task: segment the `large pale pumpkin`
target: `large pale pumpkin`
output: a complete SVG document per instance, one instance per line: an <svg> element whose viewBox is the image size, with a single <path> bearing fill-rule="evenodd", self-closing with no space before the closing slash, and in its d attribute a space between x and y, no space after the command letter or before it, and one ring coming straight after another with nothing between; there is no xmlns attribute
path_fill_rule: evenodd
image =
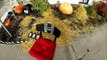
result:
<svg viewBox="0 0 107 60"><path fill-rule="evenodd" d="M59 10L64 14L72 14L73 13L73 9L70 3L66 2L62 3L59 7Z"/></svg>

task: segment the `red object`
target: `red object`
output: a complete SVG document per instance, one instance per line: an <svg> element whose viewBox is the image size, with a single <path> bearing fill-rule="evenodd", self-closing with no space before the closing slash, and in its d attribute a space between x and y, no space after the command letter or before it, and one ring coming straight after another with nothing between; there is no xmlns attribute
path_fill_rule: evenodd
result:
<svg viewBox="0 0 107 60"><path fill-rule="evenodd" d="M5 26L10 26L11 22L11 19L8 18L5 22Z"/></svg>
<svg viewBox="0 0 107 60"><path fill-rule="evenodd" d="M56 46L56 43L50 40L45 39L41 37L39 37L39 38L34 44L31 49L30 48L29 54L35 58L37 58L39 60L53 60L54 55Z"/></svg>
<svg viewBox="0 0 107 60"><path fill-rule="evenodd" d="M15 7L15 13L19 14L23 12L24 6L23 5L19 5Z"/></svg>

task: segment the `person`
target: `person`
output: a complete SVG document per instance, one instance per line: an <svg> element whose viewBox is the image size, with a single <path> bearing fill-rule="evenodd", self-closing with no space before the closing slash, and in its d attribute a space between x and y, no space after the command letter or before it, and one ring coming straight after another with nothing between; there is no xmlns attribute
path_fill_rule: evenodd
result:
<svg viewBox="0 0 107 60"><path fill-rule="evenodd" d="M103 0L101 1L107 4L107 0Z"/></svg>

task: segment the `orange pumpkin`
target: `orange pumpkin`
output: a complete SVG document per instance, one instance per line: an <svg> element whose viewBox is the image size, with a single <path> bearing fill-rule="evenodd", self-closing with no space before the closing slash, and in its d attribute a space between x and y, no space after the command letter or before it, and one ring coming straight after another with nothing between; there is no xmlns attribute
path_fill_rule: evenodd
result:
<svg viewBox="0 0 107 60"><path fill-rule="evenodd" d="M15 7L15 13L19 14L23 12L24 6L23 5L19 5Z"/></svg>
<svg viewBox="0 0 107 60"><path fill-rule="evenodd" d="M5 26L9 26L11 23L11 19L7 19L5 22Z"/></svg>
<svg viewBox="0 0 107 60"><path fill-rule="evenodd" d="M59 10L64 14L72 14L73 13L73 9L70 3L66 2L62 3L59 7Z"/></svg>

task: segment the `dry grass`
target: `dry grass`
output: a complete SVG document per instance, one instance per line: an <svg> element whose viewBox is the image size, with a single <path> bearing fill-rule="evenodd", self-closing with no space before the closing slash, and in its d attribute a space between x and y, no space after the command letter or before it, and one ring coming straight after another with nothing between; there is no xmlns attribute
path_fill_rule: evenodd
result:
<svg viewBox="0 0 107 60"><path fill-rule="evenodd" d="M35 17L32 16L28 16L24 18L20 24L22 28L24 28L28 27L28 25L32 20L31 19Z"/></svg>
<svg viewBox="0 0 107 60"><path fill-rule="evenodd" d="M57 44L62 46L67 44L71 44L73 41L74 34L77 33L75 31L71 31L69 27L64 23L62 23L64 22L60 20L54 16L51 9L50 8L45 12L44 12L43 16L44 14L44 18L39 18L35 24L34 25L32 29L32 30L36 30L35 27L37 24L45 23L50 22L54 25L52 26L55 26L57 28L61 31L61 34L59 38L58 37L56 42ZM50 36L49 34L48 36Z"/></svg>
<svg viewBox="0 0 107 60"><path fill-rule="evenodd" d="M36 25L39 24L43 24L49 22L51 22L53 25L54 26L60 30L61 32L61 34L59 38L58 37L56 41L57 45L62 46L70 45L74 43L75 42L74 40L76 36L80 33L84 32L86 32L84 33L89 32L95 28L94 24L95 25L99 25L97 24L98 22L98 20L93 20L91 21L95 23L88 22L91 20L89 20L86 12L83 6L81 6L79 7L75 10L74 16L75 15L74 17L69 17L69 20L68 18L63 20L59 20L61 19L57 17L53 14L52 10L54 9L48 8L43 14L44 18L36 18L37 21L33 24L31 29L27 29L29 28L27 27L29 23L28 21L30 21L32 17L33 16L26 17L22 22L21 24L23 29L21 30L23 31L25 30L26 32L21 35L21 38L24 39L28 40L30 42L24 43L22 44L22 48L23 50L27 50L28 51L31 47L33 44L35 40L28 37L28 35L30 32L37 33L38 31L36 29ZM53 40L54 38L54 36L50 34L44 33L43 32L43 36L48 39Z"/></svg>
<svg viewBox="0 0 107 60"><path fill-rule="evenodd" d="M85 8L81 5L74 11L75 17L79 20L80 20L84 22L86 22L86 21L88 18L87 12L86 12Z"/></svg>

